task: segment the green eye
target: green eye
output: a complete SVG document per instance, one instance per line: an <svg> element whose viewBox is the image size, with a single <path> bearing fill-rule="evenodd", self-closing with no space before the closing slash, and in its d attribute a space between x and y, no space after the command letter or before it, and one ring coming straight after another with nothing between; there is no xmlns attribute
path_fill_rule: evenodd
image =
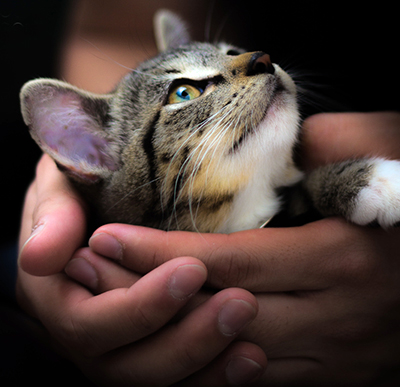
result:
<svg viewBox="0 0 400 387"><path fill-rule="evenodd" d="M200 96L204 91L202 88L196 87L192 85L186 84L185 85L181 85L174 88L171 91L168 98L168 102L169 104L173 104L192 100Z"/></svg>

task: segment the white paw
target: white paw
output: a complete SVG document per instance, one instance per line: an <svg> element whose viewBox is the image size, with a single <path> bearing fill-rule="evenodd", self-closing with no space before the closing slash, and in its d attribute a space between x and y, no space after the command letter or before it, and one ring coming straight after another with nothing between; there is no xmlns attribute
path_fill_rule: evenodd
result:
<svg viewBox="0 0 400 387"><path fill-rule="evenodd" d="M362 189L357 196L357 201L355 209L351 217L352 221L360 225L366 225L376 220L382 227L388 227L400 221L400 161L377 159L373 161L373 171L368 186Z"/></svg>

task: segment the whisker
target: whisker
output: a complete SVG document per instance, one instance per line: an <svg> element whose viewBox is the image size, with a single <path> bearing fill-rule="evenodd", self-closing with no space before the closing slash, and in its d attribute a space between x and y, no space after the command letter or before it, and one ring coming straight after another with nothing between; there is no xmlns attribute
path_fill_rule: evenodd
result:
<svg viewBox="0 0 400 387"><path fill-rule="evenodd" d="M184 148L191 138L195 136L205 123L200 123L193 128L188 131L192 132L184 141L180 146L176 152L175 152L173 157L170 162L168 168L164 181L161 192L161 195L166 189L168 181L168 176L176 158L180 153L180 151ZM163 209L163 197L161 196L161 205ZM178 175L179 177L180 172L179 170ZM196 130L193 129L196 128Z"/></svg>
<svg viewBox="0 0 400 387"><path fill-rule="evenodd" d="M226 123L219 127L219 132L208 146L203 146L202 149L203 152L199 152L197 159L189 180L190 181L189 198L189 205L192 222L194 227L196 227L196 220L205 188L207 186L207 182L211 167L211 163L208 163L208 167L205 173L205 180L203 188L198 197L196 211L193 211L193 190L195 178L201 166L208 155L212 151L210 159L214 159L217 151L221 149L220 144L227 132L230 128L230 123ZM220 153L217 164L213 169L217 169L223 157L223 153ZM211 129L209 133L215 134L215 130Z"/></svg>
<svg viewBox="0 0 400 387"><path fill-rule="evenodd" d="M220 142L229 126L229 123L222 124L232 111L232 107L224 106L205 120L193 127L188 132L190 133L177 150L170 162L163 185L163 193L167 192L168 177L176 159L184 148L193 137L197 135L199 131L206 127L211 122L213 122L213 126L207 130L206 134L202 137L200 141L190 152L182 163L176 177L173 190L173 206L170 217L168 229L170 228L173 220L178 222L177 213L177 205L181 199L185 192L187 192L189 203L189 208L191 215L194 228L196 229L195 222L195 218L193 210L193 195L196 175L200 169L202 164L211 151L213 150L213 158L218 148L214 145ZM162 198L163 203L161 208L164 208L165 199ZM197 208L200 205L201 193ZM217 127L221 130L216 134ZM183 176L187 176L183 183ZM166 198L166 195L160 195Z"/></svg>
<svg viewBox="0 0 400 387"><path fill-rule="evenodd" d="M136 69L131 68L124 65L115 60L109 55L102 50L96 45L92 42L84 38L80 38L84 41L90 45L103 55L106 57L104 59L100 56L95 56L98 58L102 60L108 60L122 68L123 68L129 71L148 76L152 76L152 75L145 72L140 71Z"/></svg>
<svg viewBox="0 0 400 387"><path fill-rule="evenodd" d="M161 179L159 178L157 178L150 181L139 186L125 194L125 195L118 200L112 205L104 212L106 214L112 210L118 205L125 200L130 196L136 191L141 189L146 186L150 185L155 182Z"/></svg>
<svg viewBox="0 0 400 387"><path fill-rule="evenodd" d="M226 25L228 20L230 17L232 13L232 10L229 10L224 17L220 23L220 25L215 35L214 42L214 44L220 42L222 33Z"/></svg>
<svg viewBox="0 0 400 387"><path fill-rule="evenodd" d="M207 15L206 22L205 22L204 41L206 42L210 42L211 28L212 18L216 1L217 0L213 0L210 5Z"/></svg>

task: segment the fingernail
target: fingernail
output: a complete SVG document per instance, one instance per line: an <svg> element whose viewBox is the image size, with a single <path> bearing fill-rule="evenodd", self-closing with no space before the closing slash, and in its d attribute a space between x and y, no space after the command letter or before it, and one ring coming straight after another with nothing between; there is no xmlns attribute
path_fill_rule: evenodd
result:
<svg viewBox="0 0 400 387"><path fill-rule="evenodd" d="M75 258L70 261L65 268L65 271L68 276L86 286L91 289L97 289L98 280L97 273L93 267L88 261L83 258Z"/></svg>
<svg viewBox="0 0 400 387"><path fill-rule="evenodd" d="M253 381L260 377L264 370L259 364L252 360L247 358L238 356L232 359L228 364L226 370L226 377L229 384L234 385L244 385Z"/></svg>
<svg viewBox="0 0 400 387"><path fill-rule="evenodd" d="M31 234L29 237L22 246L19 254L21 255L21 254L25 247L32 239L40 234L43 230L45 226L45 222L37 224L32 228Z"/></svg>
<svg viewBox="0 0 400 387"><path fill-rule="evenodd" d="M182 265L177 268L170 276L168 285L170 293L175 299L183 300L189 297L194 294L199 290L206 280L207 274L206 270L202 266L196 265Z"/></svg>
<svg viewBox="0 0 400 387"><path fill-rule="evenodd" d="M123 256L123 248L120 242L114 237L109 234L103 233L98 233L91 237L89 241L89 245L91 249L99 254L114 260L122 260Z"/></svg>
<svg viewBox="0 0 400 387"><path fill-rule="evenodd" d="M37 236L44 228L45 224L43 221L42 223L36 224L33 228L29 239L28 240L35 236Z"/></svg>
<svg viewBox="0 0 400 387"><path fill-rule="evenodd" d="M221 309L218 316L218 325L221 333L227 336L231 336L234 335L243 329L249 322L253 320L256 314L256 310L251 304L247 302L242 300L233 299L226 302Z"/></svg>

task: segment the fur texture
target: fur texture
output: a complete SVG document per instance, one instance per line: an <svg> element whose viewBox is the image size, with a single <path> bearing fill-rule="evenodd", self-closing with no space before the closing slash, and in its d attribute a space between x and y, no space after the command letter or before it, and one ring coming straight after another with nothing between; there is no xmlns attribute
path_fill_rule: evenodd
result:
<svg viewBox="0 0 400 387"><path fill-rule="evenodd" d="M248 52L230 45L191 42L186 26L176 15L163 11L156 15L156 35L161 52L158 56L145 62L124 78L110 95L98 95L89 93L57 80L41 79L28 82L21 91L22 114L32 136L42 149L50 155L90 201L103 222L121 222L167 229L193 230L203 232L231 232L260 226L280 210L281 205L277 192L279 188L296 185L304 176L293 164L293 149L299 133L299 118L294 81L279 66L270 62L269 56L261 52ZM351 161L319 169L304 179L304 187L316 208L325 215L338 214L362 224L376 219L385 226L398 222L400 214L390 217L380 214L397 206L399 185L399 163L374 159ZM362 215L373 192L380 191L381 174L397 179L393 187L374 201L388 201L393 204L383 206L378 212L369 210L369 216Z"/></svg>

